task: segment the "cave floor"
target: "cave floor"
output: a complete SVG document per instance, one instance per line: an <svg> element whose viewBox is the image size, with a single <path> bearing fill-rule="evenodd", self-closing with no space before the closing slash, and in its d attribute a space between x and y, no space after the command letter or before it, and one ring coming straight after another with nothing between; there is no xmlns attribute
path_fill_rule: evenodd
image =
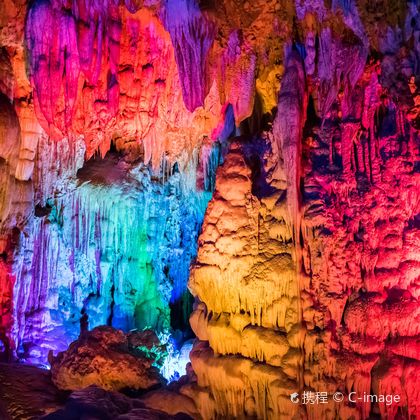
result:
<svg viewBox="0 0 420 420"><path fill-rule="evenodd" d="M194 418L182 411L188 411L188 407L181 398L164 387L146 394L148 402L139 398L131 398L123 393L106 391L96 386L91 386L82 390L71 393L58 390L52 381L50 371L39 367L14 363L0 363L0 420L115 420L188 420ZM150 407L154 405L168 404L168 400L172 401L172 408L174 412L170 414L162 411L162 407Z"/></svg>
<svg viewBox="0 0 420 420"><path fill-rule="evenodd" d="M14 363L12 364L0 363L0 419L5 420L11 420L36 419L55 411L62 407L68 393L60 392L52 383L49 371L37 367Z"/></svg>

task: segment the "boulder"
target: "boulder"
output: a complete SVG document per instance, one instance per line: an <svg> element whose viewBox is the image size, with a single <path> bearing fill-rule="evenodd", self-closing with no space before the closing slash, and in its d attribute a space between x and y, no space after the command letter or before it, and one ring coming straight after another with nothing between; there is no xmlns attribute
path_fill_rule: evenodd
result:
<svg viewBox="0 0 420 420"><path fill-rule="evenodd" d="M117 330L111 327L101 326L87 332L69 346L68 350L60 353L55 357L50 357L52 380L59 389L66 390L78 390L95 384L106 390L113 390L130 389L139 390L148 389L160 383L159 370L152 366L154 360L144 354L134 353L130 349L127 337L121 330Z"/></svg>

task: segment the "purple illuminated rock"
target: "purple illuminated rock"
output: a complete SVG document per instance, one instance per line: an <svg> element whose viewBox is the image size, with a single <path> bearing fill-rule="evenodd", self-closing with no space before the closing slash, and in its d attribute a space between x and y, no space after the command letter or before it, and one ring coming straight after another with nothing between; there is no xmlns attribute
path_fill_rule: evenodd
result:
<svg viewBox="0 0 420 420"><path fill-rule="evenodd" d="M200 10L195 0L169 0L166 4L165 26L170 34L175 54L175 58L177 63L184 101L187 109L191 112L204 104L204 100L209 90L206 84L206 77L205 70L207 55L214 39L214 25Z"/></svg>
<svg viewBox="0 0 420 420"><path fill-rule="evenodd" d="M122 394L115 392L106 391L95 386L91 386L82 390L73 392L66 403L65 407L45 417L44 420L57 420L79 418L83 418L107 420L154 420L187 419L192 418L185 414L188 410L175 412L180 414L173 416L166 411L151 407L149 403L145 403L138 399L132 399ZM174 394L174 396L182 398L181 396Z"/></svg>

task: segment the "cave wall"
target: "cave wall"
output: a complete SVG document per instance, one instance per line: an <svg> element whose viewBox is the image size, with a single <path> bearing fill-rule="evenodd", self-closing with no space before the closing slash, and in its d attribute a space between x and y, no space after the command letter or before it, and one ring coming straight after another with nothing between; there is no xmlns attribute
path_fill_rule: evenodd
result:
<svg viewBox="0 0 420 420"><path fill-rule="evenodd" d="M323 171L328 165L328 145L320 135L315 143L311 136L304 141L304 149L310 161L323 155L325 166L307 167L303 179L300 252L295 251L293 220L289 211L285 165L274 136L267 132L262 138L242 139L232 145L223 164L217 172L215 193L208 207L199 241L197 261L192 270L189 288L198 299L190 321L198 340L190 355L197 382L184 388L185 394L196 398L199 409L208 418L228 417L287 418L366 418L375 413L383 417L410 416L418 412L416 384L418 380L418 255L416 241L418 237L418 175L414 174L412 161L400 157L387 160L380 171L380 181L368 186L364 177L354 176L352 189L345 180L342 169L335 169L336 175ZM398 394L402 396L400 404L338 404L330 398L335 392L348 393ZM290 402L290 393L303 391L328 392L330 403L299 406ZM398 190L401 181L404 185L404 193Z"/></svg>
<svg viewBox="0 0 420 420"><path fill-rule="evenodd" d="M215 192L207 210L199 243L197 259L188 286L197 300L190 321L198 340L190 355L196 382L185 387L184 394L194 397L204 418L369 418L376 415L386 418L410 418L418 413L419 335L418 281L419 277L418 237L419 141L413 117L416 89L412 84L417 73L416 43L413 38L415 7L410 3L404 31L387 27L375 42L379 51L373 52L376 33L360 16L361 4L332 2L332 11L342 8L344 28L341 35L325 21L331 18L330 12L322 3L305 3L304 7L296 6L296 13L306 32L303 45L286 50L275 119L263 133L244 135L233 140L224 162L217 172ZM352 391L361 397L365 394L399 394L401 398L398 404L362 402L350 403L347 397ZM291 392L326 392L329 397L328 403L294 404L289 400ZM330 397L340 391L345 397L339 404Z"/></svg>
<svg viewBox="0 0 420 420"><path fill-rule="evenodd" d="M106 323L125 329L146 327L169 329L172 302L186 293L187 277L195 302L190 322L197 339L190 356L194 374L180 391L193 398L203 418L259 417L365 418L370 415L409 416L418 413L419 338L419 175L419 127L420 15L416 1L337 1L136 0L98 2L86 0L5 0L0 6L0 160L1 187L0 336L3 352L32 361L45 361L48 350L63 350L79 333L81 319L87 315L90 327ZM303 406L290 403L290 393L303 391L400 393L402 399L398 405L333 403Z"/></svg>
<svg viewBox="0 0 420 420"><path fill-rule="evenodd" d="M138 166L130 170L124 162L111 161L104 170L102 162L93 162L79 171L78 185L69 186L67 193L47 201L44 207L37 206L28 237L20 237L21 243L15 255L13 271L16 277L14 291L14 324L12 335L18 356L27 361L46 362L49 350L64 351L79 335L83 321L90 329L100 325L109 325L125 330L152 328L161 334L171 329L171 304L177 309L178 329L187 327L189 306L186 290L190 262L195 255L197 238L209 193L191 191L183 178L195 173L173 174L165 184L153 182L148 167Z"/></svg>

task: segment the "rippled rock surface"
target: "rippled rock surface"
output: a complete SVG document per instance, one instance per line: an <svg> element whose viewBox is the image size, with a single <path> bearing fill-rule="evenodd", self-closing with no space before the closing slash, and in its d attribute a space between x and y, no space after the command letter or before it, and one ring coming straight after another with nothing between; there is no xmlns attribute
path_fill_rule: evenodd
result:
<svg viewBox="0 0 420 420"><path fill-rule="evenodd" d="M138 354L134 355L134 349L130 349L127 337L121 330L116 330L110 327L98 327L90 331L83 333L79 339L71 344L68 350L60 353L55 357L50 357L52 380L59 389L66 390L78 390L94 384L106 390L120 390L125 388L137 390L149 388L160 383L158 368L153 367L154 359ZM143 342L143 346L147 346L148 342Z"/></svg>

